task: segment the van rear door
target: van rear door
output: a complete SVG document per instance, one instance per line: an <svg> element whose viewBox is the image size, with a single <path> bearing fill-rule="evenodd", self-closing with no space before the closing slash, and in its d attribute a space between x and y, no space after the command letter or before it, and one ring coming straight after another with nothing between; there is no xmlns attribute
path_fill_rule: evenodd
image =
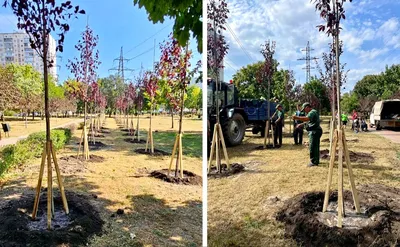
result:
<svg viewBox="0 0 400 247"><path fill-rule="evenodd" d="M383 101L379 101L375 103L373 110L374 119L377 120L381 120L381 113L383 106Z"/></svg>

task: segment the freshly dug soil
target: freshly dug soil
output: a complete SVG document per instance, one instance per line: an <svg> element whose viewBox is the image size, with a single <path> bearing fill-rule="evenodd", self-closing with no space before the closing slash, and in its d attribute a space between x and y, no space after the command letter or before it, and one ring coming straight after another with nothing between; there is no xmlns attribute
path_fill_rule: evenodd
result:
<svg viewBox="0 0 400 247"><path fill-rule="evenodd" d="M354 152L349 150L350 160L351 162L370 163L374 161L374 157L370 154L368 153ZM320 158L323 159L330 159L329 152L329 150L327 149L320 151ZM338 150L336 150L336 154L338 157ZM343 160L345 160L344 156L344 152L343 155Z"/></svg>
<svg viewBox="0 0 400 247"><path fill-rule="evenodd" d="M318 192L304 193L287 200L281 211L278 212L276 219L284 223L285 227L286 236L295 239L298 244L302 246L330 246L328 247L351 246L359 247L366 246L372 246L376 247L385 246L399 246L400 240L400 188L396 188L375 184L363 185L358 189L361 209L361 214L357 215L354 211L352 195L350 191L345 191L344 196L346 217L344 219L342 228L336 227L337 219L337 192L332 192L329 198L330 202L327 213L322 213L323 202L324 198L324 192Z"/></svg>
<svg viewBox="0 0 400 247"><path fill-rule="evenodd" d="M112 132L109 130L103 129L99 131L99 133L108 134Z"/></svg>
<svg viewBox="0 0 400 247"><path fill-rule="evenodd" d="M145 154L155 156L167 156L171 155L171 154L162 150L154 149L154 153L152 155L149 150L148 148L148 151L145 151L145 149L137 149L136 148L135 153L141 154Z"/></svg>
<svg viewBox="0 0 400 247"><path fill-rule="evenodd" d="M141 139L139 142L135 137L135 139L131 138L125 138L124 141L127 142L137 144L141 144L146 143L146 140Z"/></svg>
<svg viewBox="0 0 400 247"><path fill-rule="evenodd" d="M103 148L107 148L109 146L99 141L96 141L95 143L91 141L87 142L89 143L89 148L92 150L98 150ZM83 143L81 143L81 144L83 148ZM78 143L77 143L78 145L80 144Z"/></svg>
<svg viewBox="0 0 400 247"><path fill-rule="evenodd" d="M79 158L77 159L76 155L65 156L60 158L62 160L64 160L68 162L83 162L96 163L100 163L105 161L105 158L101 156L97 155L90 154L89 156L89 160L85 160L82 155L79 155Z"/></svg>
<svg viewBox="0 0 400 247"><path fill-rule="evenodd" d="M98 210L92 206L88 197L70 192L66 193L70 213L66 215L62 207L62 201L58 192L54 191L55 218L52 221L52 230L47 230L47 196L43 192L39 203L39 208L36 220L34 222L31 217L34 198L33 194L25 194L20 198L8 201L0 206L0 246L5 247L20 247L30 246L34 247L45 246L85 246L91 236L101 234L103 228L104 222L100 217Z"/></svg>
<svg viewBox="0 0 400 247"><path fill-rule="evenodd" d="M232 163L229 170L226 164L221 164L221 172L217 171L216 167L215 166L211 167L211 171L209 172L208 177L212 178L216 178L227 177L240 173L245 171L245 166L241 164L237 163Z"/></svg>
<svg viewBox="0 0 400 247"><path fill-rule="evenodd" d="M102 134L96 134L93 136L101 138L106 136Z"/></svg>
<svg viewBox="0 0 400 247"><path fill-rule="evenodd" d="M202 185L202 177L197 175L196 174L189 171L183 170L183 178L180 177L180 171L178 171L178 177L175 177L175 170L171 170L170 174L168 176L168 169L163 169L161 170L157 170L150 173L150 177L154 177L155 178L160 179L166 182L179 184L190 185Z"/></svg>
<svg viewBox="0 0 400 247"><path fill-rule="evenodd" d="M123 128L119 129L124 132L129 132L129 129Z"/></svg>

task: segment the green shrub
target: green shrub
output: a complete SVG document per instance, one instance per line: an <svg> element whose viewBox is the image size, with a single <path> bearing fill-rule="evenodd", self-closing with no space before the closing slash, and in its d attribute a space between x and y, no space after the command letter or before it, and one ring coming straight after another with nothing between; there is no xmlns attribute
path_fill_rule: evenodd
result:
<svg viewBox="0 0 400 247"><path fill-rule="evenodd" d="M29 135L27 139L19 141L14 145L10 145L3 148L0 152L0 177L10 168L17 166L26 164L30 159L41 157L46 139L46 135L45 132L37 132ZM56 151L62 148L70 141L72 134L70 129L66 128L60 128L51 130L51 140Z"/></svg>
<svg viewBox="0 0 400 247"><path fill-rule="evenodd" d="M10 110L5 110L4 112L4 116L15 116L13 115L18 114L14 111Z"/></svg>

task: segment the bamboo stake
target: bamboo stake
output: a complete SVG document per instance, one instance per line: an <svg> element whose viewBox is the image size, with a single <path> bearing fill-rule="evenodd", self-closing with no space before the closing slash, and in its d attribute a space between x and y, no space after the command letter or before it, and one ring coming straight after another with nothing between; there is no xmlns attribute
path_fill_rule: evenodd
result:
<svg viewBox="0 0 400 247"><path fill-rule="evenodd" d="M58 184L62 200L64 209L67 215L68 213L69 215L69 210L67 200L65 194L64 188L59 167L56 156L56 153L54 149L52 144L51 143L51 148L53 160L55 166L55 170L56 170Z"/></svg>
<svg viewBox="0 0 400 247"><path fill-rule="evenodd" d="M326 212L328 205L329 200L330 188L332 181L333 168L334 166L337 142L337 133L336 131L333 140L333 145L331 151L330 162L329 164L328 179L325 194L324 202L323 207L323 211L321 212Z"/></svg>

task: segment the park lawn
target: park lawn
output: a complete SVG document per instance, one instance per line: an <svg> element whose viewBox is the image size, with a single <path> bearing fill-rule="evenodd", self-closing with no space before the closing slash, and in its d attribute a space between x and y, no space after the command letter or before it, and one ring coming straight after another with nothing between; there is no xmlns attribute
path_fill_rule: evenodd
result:
<svg viewBox="0 0 400 247"><path fill-rule="evenodd" d="M306 167L309 161L308 148L304 146L294 146L292 137L283 137L283 148L275 150L254 150L255 147L262 145L263 139L250 133L246 133L245 141L242 145L228 149L230 162L244 163L248 161L259 161L248 165L249 171L225 178L208 178L208 242L210 246L296 246L295 241L284 237L284 228L283 224L275 220L275 215L279 210L286 199L303 192L320 191L325 191L328 168L328 160L321 160L320 166L310 168ZM357 152L370 153L375 160L369 164L363 163L353 163L353 169L355 176L356 186L376 183L400 188L400 145L392 143L383 137L372 133L362 133L356 134L351 132L349 126L345 133L348 140L358 138L359 142L348 142L349 150ZM321 140L329 137L328 121L325 117L322 126L324 133ZM350 189L347 172L345 168L344 173L345 189ZM333 188L337 188L337 168L333 175ZM329 142L321 142L321 150L329 148ZM309 142L305 131L304 141ZM289 133L288 129L284 129L284 133Z"/></svg>
<svg viewBox="0 0 400 247"><path fill-rule="evenodd" d="M65 185L66 191L72 191L99 196L96 200L102 219L106 221L105 227L106 231L103 235L92 238L88 246L200 246L202 233L202 206L201 201L202 187L200 186L170 184L147 176L150 171L168 168L170 156L154 157L134 153L135 148L144 148L146 144L134 144L123 141L128 136L122 136L127 132L121 132L114 118L107 118L105 126L112 132L96 140L107 144L108 148L90 152L92 154L104 157L105 161L101 163L87 163L88 172L78 172L71 174L64 174ZM201 121L184 119L185 130L189 133L183 135L183 143L189 147L184 149L184 169L191 171L201 176L202 170L201 147ZM24 190L33 191L37 181L40 161L36 160L28 167L24 167L23 171L19 169L8 175L8 179L3 186L3 190L14 189L15 193L20 193ZM158 132L154 132L155 148L170 152L172 151L175 134L163 117L154 117L153 122ZM77 150L77 143L81 134L79 130L74 133L73 139L66 148L58 153L58 157L76 154ZM142 136L146 137L147 122L144 118L141 122ZM23 186L19 186L18 189L12 188L12 181L23 181ZM110 217L119 209L124 209L125 213L116 217ZM47 181L44 177L43 186L47 186ZM133 239L131 234L135 234Z"/></svg>
<svg viewBox="0 0 400 247"><path fill-rule="evenodd" d="M14 117L5 117L4 122L10 124L11 129L10 133L10 137L16 137L28 135L36 132L45 131L45 120L41 120L38 116L33 121L31 117L29 117L27 123L27 127L25 127L25 122L23 119ZM50 124L52 128L55 127L71 122L73 122L78 120L78 118L51 118L50 120ZM2 129L1 127L2 137L3 139L4 137L4 133Z"/></svg>

